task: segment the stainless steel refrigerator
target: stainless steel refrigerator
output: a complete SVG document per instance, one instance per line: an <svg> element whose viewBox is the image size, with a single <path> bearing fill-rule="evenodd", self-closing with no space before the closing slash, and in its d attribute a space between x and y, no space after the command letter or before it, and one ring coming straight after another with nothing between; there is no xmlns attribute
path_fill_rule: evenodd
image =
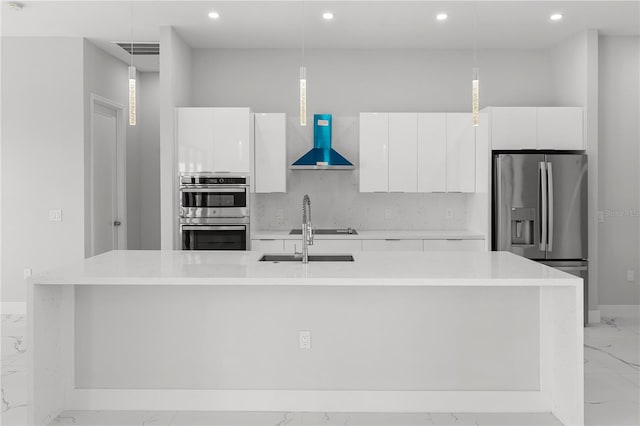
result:
<svg viewBox="0 0 640 426"><path fill-rule="evenodd" d="M587 156L582 154L545 153L493 152L493 231L493 250L509 251L583 278L584 282L584 308L586 325L588 308L588 256L587 173Z"/></svg>

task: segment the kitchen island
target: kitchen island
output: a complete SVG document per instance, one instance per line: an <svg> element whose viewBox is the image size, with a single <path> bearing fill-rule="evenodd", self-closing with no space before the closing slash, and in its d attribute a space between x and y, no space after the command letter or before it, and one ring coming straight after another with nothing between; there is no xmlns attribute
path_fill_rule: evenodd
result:
<svg viewBox="0 0 640 426"><path fill-rule="evenodd" d="M31 343L30 424L46 424L63 410L164 410L388 412L551 412L565 424L583 424L582 281L573 276L505 252L354 252L354 262L259 262L261 252L113 251L31 279L28 284L28 306ZM299 331L311 332L310 349L300 349Z"/></svg>

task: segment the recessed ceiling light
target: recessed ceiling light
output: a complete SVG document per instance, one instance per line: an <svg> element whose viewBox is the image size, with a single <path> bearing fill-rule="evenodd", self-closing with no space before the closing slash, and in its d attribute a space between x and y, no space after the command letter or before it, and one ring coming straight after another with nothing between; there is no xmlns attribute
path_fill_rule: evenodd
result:
<svg viewBox="0 0 640 426"><path fill-rule="evenodd" d="M213 19L217 19L221 16L220 15L219 13L215 11L212 11L208 13L209 18Z"/></svg>
<svg viewBox="0 0 640 426"><path fill-rule="evenodd" d="M324 12L322 16L324 20L332 20L334 18L334 14L331 12Z"/></svg>
<svg viewBox="0 0 640 426"><path fill-rule="evenodd" d="M555 13L550 16L550 20L554 21L558 21L562 19L563 17L563 15L559 13Z"/></svg>
<svg viewBox="0 0 640 426"><path fill-rule="evenodd" d="M446 13L440 13L436 15L436 19L439 21L442 21L447 20L448 16Z"/></svg>

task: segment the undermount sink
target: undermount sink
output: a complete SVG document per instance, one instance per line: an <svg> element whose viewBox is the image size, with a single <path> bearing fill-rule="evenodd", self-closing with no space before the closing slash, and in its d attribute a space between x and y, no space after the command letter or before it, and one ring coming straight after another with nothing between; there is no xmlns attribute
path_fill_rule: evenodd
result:
<svg viewBox="0 0 640 426"><path fill-rule="evenodd" d="M308 260L311 262L321 261L328 262L353 262L354 260L353 255L339 254L334 255L328 254L318 254L312 255L308 255ZM286 254L264 254L258 261L265 262L290 262L288 261L297 262L302 262L302 255Z"/></svg>
<svg viewBox="0 0 640 426"><path fill-rule="evenodd" d="M355 229L349 228L333 229L325 228L327 229L320 228L318 229L314 229L314 234L321 235L356 235L359 233ZM302 231L301 228L296 228L290 230L289 235L301 235Z"/></svg>

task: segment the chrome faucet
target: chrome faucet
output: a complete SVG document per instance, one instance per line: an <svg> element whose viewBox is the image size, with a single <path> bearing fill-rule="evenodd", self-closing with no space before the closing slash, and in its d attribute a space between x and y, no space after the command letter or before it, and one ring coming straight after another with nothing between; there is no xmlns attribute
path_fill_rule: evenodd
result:
<svg viewBox="0 0 640 426"><path fill-rule="evenodd" d="M311 221L311 207L310 200L309 196L305 194L303 198L303 205L302 228L302 263L308 263L308 246L313 244L314 233L313 228Z"/></svg>

